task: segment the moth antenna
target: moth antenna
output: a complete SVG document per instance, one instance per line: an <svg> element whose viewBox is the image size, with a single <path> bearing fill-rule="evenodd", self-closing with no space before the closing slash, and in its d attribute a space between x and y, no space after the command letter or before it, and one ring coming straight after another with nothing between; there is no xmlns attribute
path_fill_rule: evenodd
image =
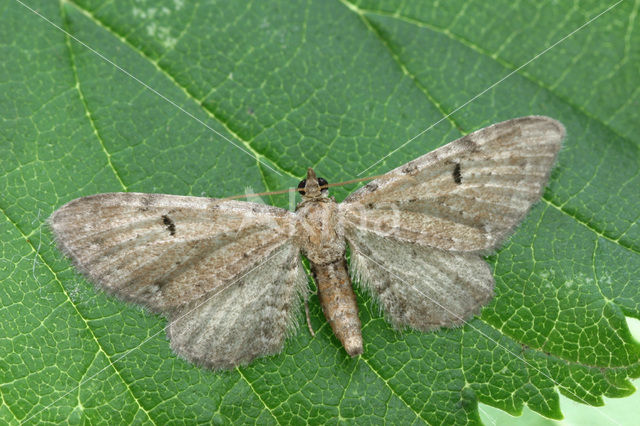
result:
<svg viewBox="0 0 640 426"><path fill-rule="evenodd" d="M326 187L330 187L341 186L350 184L355 183L372 180L380 178L384 176L385 175L373 175L375 176L371 176L344 181L335 183L331 183L327 185L326 186Z"/></svg>

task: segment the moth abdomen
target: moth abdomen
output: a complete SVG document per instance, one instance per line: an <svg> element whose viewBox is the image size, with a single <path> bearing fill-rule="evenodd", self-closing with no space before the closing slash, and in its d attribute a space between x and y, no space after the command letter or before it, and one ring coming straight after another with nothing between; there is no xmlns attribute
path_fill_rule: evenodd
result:
<svg viewBox="0 0 640 426"><path fill-rule="evenodd" d="M363 345L361 333L361 324L359 319L357 301L348 272L345 258L343 256L334 261L324 264L318 264L311 262L311 267L318 289L318 295L325 317L330 324L335 335L340 341L348 354L353 357L363 353Z"/></svg>

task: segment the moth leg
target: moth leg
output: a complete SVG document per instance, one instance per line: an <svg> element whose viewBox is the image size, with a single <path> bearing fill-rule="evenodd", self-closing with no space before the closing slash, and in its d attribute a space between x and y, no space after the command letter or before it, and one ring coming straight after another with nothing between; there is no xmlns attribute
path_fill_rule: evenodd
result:
<svg viewBox="0 0 640 426"><path fill-rule="evenodd" d="M306 316L306 320L308 328L312 337L315 337L315 333L312 327L310 319L309 308L308 301L308 297L305 292L304 300L305 312Z"/></svg>

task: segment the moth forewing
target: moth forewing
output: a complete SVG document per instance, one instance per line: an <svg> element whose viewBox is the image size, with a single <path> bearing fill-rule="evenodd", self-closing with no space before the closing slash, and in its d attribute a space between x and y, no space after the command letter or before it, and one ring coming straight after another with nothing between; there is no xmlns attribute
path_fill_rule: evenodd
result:
<svg viewBox="0 0 640 426"><path fill-rule="evenodd" d="M233 209L238 211L239 223L230 226L226 225L229 230L238 233L245 229L249 229L257 225L268 231L288 239L296 236L297 217L287 210L272 206L266 204L255 196L253 202L233 201L236 205ZM226 204L231 202L231 201L220 201L221 204ZM221 226L226 226L222 222Z"/></svg>
<svg viewBox="0 0 640 426"><path fill-rule="evenodd" d="M389 220L388 205L395 205L399 208L400 226L390 231L389 237L404 241L413 241L421 245L455 251L485 253L496 248L525 215L532 204L540 198L565 133L563 125L548 117L528 116L496 124L469 134L391 171L351 194L343 203L345 226L362 226L366 223L376 223Z"/></svg>
<svg viewBox="0 0 640 426"><path fill-rule="evenodd" d="M291 235L288 225L294 218L291 213L274 207L231 201L157 194L115 193L87 197L75 200L62 207L53 214L50 221L57 243L71 258L81 271L107 291L114 293L123 299L143 304L156 311L162 312L190 301L210 291L259 262L262 257L288 241ZM280 232L274 232L272 228L278 228Z"/></svg>
<svg viewBox="0 0 640 426"><path fill-rule="evenodd" d="M339 208L341 227L350 226L369 230L377 235L384 236L391 236L391 234L400 229L402 224L408 219L403 216L403 212L398 203L388 202L384 201L379 203L370 203L366 205L362 203L340 203ZM376 212L372 214L370 209L376 208Z"/></svg>

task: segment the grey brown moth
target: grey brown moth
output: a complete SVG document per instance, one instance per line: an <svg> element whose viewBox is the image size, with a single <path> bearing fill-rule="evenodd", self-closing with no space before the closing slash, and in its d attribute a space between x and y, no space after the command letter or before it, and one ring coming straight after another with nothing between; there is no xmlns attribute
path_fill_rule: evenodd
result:
<svg viewBox="0 0 640 426"><path fill-rule="evenodd" d="M137 303L168 317L167 333L174 351L188 361L214 369L226 369L251 362L257 357L278 353L296 326L296 313L309 286L300 258L301 252L309 260L325 316L348 354L354 356L364 353L357 304L350 276L371 293L395 328L409 327L425 331L462 324L492 298L494 282L490 268L481 256L496 250L542 194L566 131L560 122L544 116L527 116L495 124L467 135L376 178L337 204L328 194L327 183L310 169L299 187L303 198L294 212L257 203L173 195L134 193L99 194L73 200L54 212L49 221L59 247L90 280L124 300ZM352 257L349 270L344 256L348 243Z"/></svg>

